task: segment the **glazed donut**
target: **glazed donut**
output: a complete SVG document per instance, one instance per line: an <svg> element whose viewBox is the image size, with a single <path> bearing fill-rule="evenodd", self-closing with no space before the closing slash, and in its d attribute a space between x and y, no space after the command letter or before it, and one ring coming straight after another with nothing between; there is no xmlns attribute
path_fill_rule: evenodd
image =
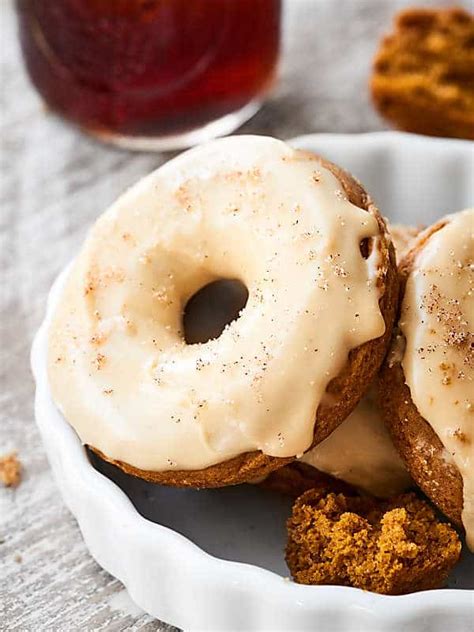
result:
<svg viewBox="0 0 474 632"><path fill-rule="evenodd" d="M67 278L49 328L49 379L54 401L85 444L125 471L155 482L179 486L210 487L244 482L282 466L325 438L351 412L381 364L393 322L398 289L393 250L381 216L367 194L353 178L330 163L271 138L238 136L222 139L184 153L135 185L98 219ZM201 344L187 344L182 316L190 299L202 288L221 279L238 280L248 289L248 300L236 319L227 325L220 336Z"/></svg>
<svg viewBox="0 0 474 632"><path fill-rule="evenodd" d="M474 548L474 473L473 469L474 415L474 240L474 208L444 218L421 233L400 265L402 292L399 326L394 337L392 347L380 375L380 401L392 438L417 484L452 521L465 529L470 548Z"/></svg>

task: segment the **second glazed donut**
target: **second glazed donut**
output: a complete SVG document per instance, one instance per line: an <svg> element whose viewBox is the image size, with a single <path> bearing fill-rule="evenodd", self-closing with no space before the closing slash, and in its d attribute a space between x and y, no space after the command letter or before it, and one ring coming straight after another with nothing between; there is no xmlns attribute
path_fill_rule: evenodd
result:
<svg viewBox="0 0 474 632"><path fill-rule="evenodd" d="M474 208L444 217L419 235L400 265L401 298L399 328L396 328L392 347L380 375L380 402L394 442L417 484L454 523L465 528L469 547L474 550L473 424L474 398Z"/></svg>

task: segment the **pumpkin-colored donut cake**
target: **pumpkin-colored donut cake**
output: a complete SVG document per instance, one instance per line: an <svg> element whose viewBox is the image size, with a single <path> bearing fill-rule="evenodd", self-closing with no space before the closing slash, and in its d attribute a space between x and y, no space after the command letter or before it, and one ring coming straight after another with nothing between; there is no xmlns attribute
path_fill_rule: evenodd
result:
<svg viewBox="0 0 474 632"><path fill-rule="evenodd" d="M444 218L421 233L400 265L401 289L402 294L399 327L395 333L392 347L380 375L380 402L394 442L416 482L438 507L455 523L465 528L469 547L474 549L474 398L474 208Z"/></svg>
<svg viewBox="0 0 474 632"><path fill-rule="evenodd" d="M179 486L212 487L240 483L268 474L323 440L349 415L379 368L386 351L396 309L398 285L393 249L382 218L363 187L345 172L321 158L267 137L237 136L215 141L182 154L135 185L98 219L70 271L52 315L49 332L49 378L54 401L85 444L127 472L157 483ZM248 295L237 317L212 339L196 342L187 337L184 313L200 291L221 280L241 283Z"/></svg>

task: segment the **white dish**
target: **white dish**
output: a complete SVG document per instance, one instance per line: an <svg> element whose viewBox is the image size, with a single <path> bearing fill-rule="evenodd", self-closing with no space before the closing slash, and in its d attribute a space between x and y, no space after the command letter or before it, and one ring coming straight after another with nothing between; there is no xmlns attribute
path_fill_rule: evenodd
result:
<svg viewBox="0 0 474 632"><path fill-rule="evenodd" d="M290 502L251 486L201 491L161 488L127 476L93 457L94 469L76 435L52 403L47 379L46 364L47 328L51 310L60 290L64 271L51 289L47 316L36 336L32 351L32 367L36 382L35 414L54 474L65 501L78 522L88 549L100 565L124 583L134 601L149 614L187 630L279 630L294 631L317 629L338 632L360 630L365 632L471 630L474 595L473 558L468 552L454 574L449 588L396 597L381 596L346 587L297 585L288 580L284 561L285 521ZM428 138L398 133L376 133L361 135L313 135L297 138L291 144L317 152L352 171L365 185L390 221L415 224L430 223L441 215L474 205L474 143Z"/></svg>

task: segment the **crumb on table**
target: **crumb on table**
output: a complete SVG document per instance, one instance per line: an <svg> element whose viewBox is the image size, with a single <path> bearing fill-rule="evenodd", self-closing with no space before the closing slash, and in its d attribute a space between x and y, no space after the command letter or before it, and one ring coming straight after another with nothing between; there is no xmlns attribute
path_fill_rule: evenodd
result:
<svg viewBox="0 0 474 632"><path fill-rule="evenodd" d="M457 534L451 526L438 520L429 504L411 493L401 495L387 501L382 501L369 497L353 497L332 493L323 496L316 490L309 490L297 499L288 522L288 541L286 553L287 564L295 581L304 584L327 584L351 586L383 594L402 594L439 587L445 582L449 573L458 560L461 550L461 544Z"/></svg>
<svg viewBox="0 0 474 632"><path fill-rule="evenodd" d="M21 464L17 457L16 451L1 457L0 458L0 479L5 486L10 487L14 487L18 486L21 480Z"/></svg>

